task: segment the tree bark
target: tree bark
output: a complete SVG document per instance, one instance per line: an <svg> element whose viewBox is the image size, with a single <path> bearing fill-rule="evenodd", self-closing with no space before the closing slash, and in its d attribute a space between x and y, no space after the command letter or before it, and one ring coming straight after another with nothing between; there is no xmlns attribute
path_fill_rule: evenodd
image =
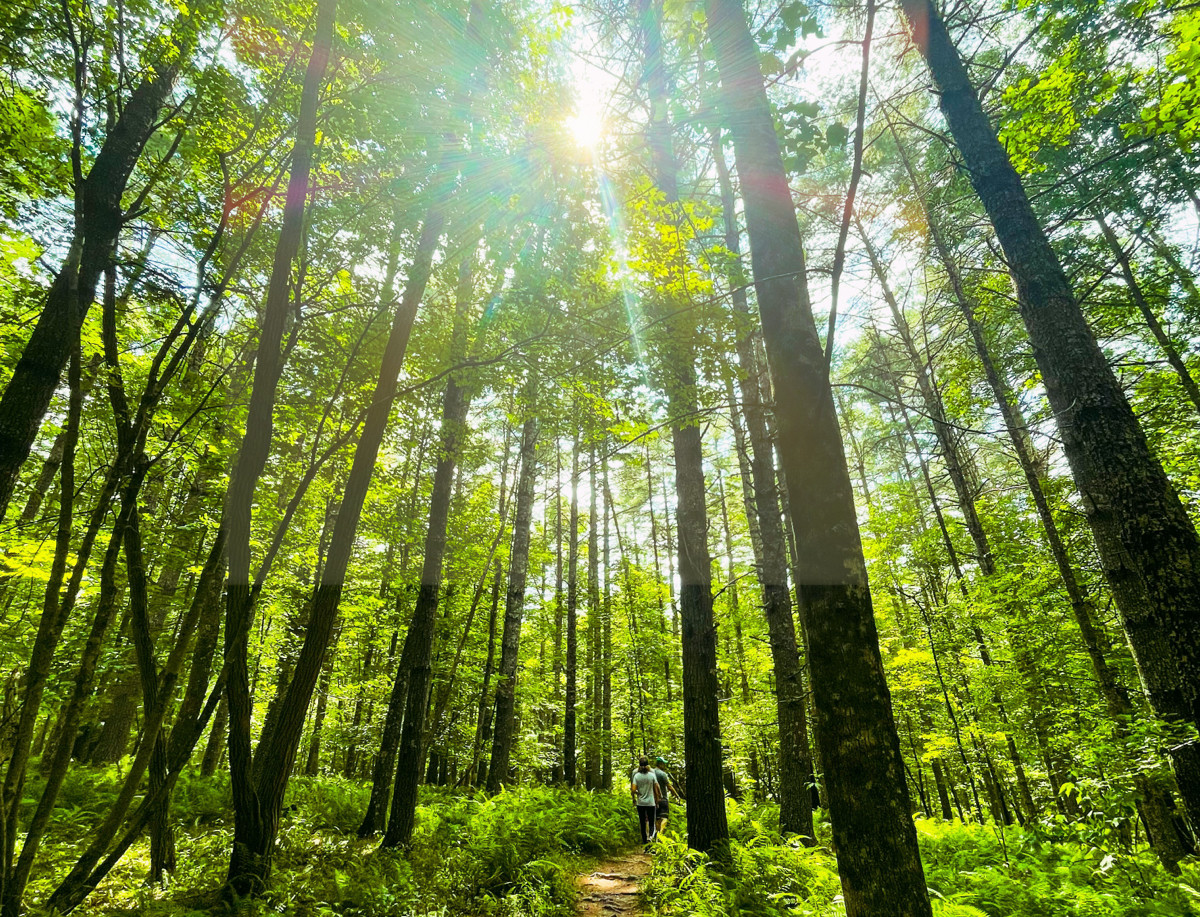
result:
<svg viewBox="0 0 1200 917"><path fill-rule="evenodd" d="M716 630L714 621L701 429L697 420L698 400L693 326L688 328L681 302L669 301L662 304L671 315L665 326L670 340L664 351L662 372L666 378L676 485L678 556L682 634L685 767L689 801L687 808L688 843L693 849L716 853L729 839L724 798ZM637 8L650 107L648 142L652 156L653 180L671 207L678 207L678 179L668 107L667 76L663 58L662 0L638 0Z"/></svg>
<svg viewBox="0 0 1200 917"><path fill-rule="evenodd" d="M594 789L600 785L600 768L601 718L599 714L600 681L597 661L601 631L602 610L600 577L600 531L601 523L598 476L599 454L594 442L590 451L589 472L589 491L590 495L588 547L588 635L586 661L588 676L588 694L585 705L588 715L588 727L585 739L585 788Z"/></svg>
<svg viewBox="0 0 1200 917"><path fill-rule="evenodd" d="M225 660L228 667L229 758L235 826L226 889L232 898L260 894L269 878L272 851L280 813L271 799L261 800L252 765L251 736L252 705L247 664L248 642L254 599L251 587L251 529L255 490L270 453L277 387L283 366L282 338L290 306L292 267L300 248L316 138L318 102L332 48L337 0L318 0L313 47L304 78L281 227L277 240L261 325L245 433L231 473L223 521L227 531L228 573L226 604ZM279 791L286 778L279 780L280 768L272 768L271 790ZM290 770L291 760L278 762Z"/></svg>
<svg viewBox="0 0 1200 917"><path fill-rule="evenodd" d="M1003 420L1069 601L1101 695L1120 735L1128 735L1128 721L1136 715L1127 691L1119 683L1108 658L1108 648L1094 617L1094 609L1080 583L1046 496L1042 472L1032 454L1026 427L1011 389L997 367L983 326L978 317L948 243L901 145L901 156L913 187L921 201L932 241L949 280L951 289L967 324L973 343ZM1134 781L1138 789L1147 823L1156 826L1149 832L1152 846L1168 871L1176 871L1185 852L1174 829L1164 831L1161 826L1170 824L1170 794L1141 774L1135 774ZM1023 795L1029 795L1024 774L1019 773Z"/></svg>
<svg viewBox="0 0 1200 917"><path fill-rule="evenodd" d="M412 644L409 656L407 693L398 751L398 765L395 777L392 808L382 843L388 847L406 845L410 839L415 816L416 794L423 768L425 731L432 674L433 651L449 514L455 470L466 432L465 424L471 398L459 379L451 375L444 393L440 453L434 476L420 585L406 641ZM450 353L451 362L462 358L467 350L467 321L471 288L469 261L465 256L460 270L455 320Z"/></svg>
<svg viewBox="0 0 1200 917"><path fill-rule="evenodd" d="M1018 176L984 112L962 60L931 0L903 0L902 7L940 93L940 107L964 159L970 179L992 222L1016 286L1018 303L1072 471L1148 697L1164 720L1200 724L1200 618L1193 613L1200 604L1200 536L1147 441L1135 415L1084 318L1065 273L1031 205ZM1190 775L1200 778L1200 747L1187 740L1171 751L1185 805L1193 823L1200 823L1200 786Z"/></svg>
<svg viewBox="0 0 1200 917"><path fill-rule="evenodd" d="M1200 412L1200 386L1192 375L1187 363L1150 304L1133 270L1131 259L1115 233L1098 209L1093 209L1093 216L1107 245L1117 262L1130 297L1140 313L1170 365L1177 375L1186 395L1198 412Z"/></svg>
<svg viewBox="0 0 1200 917"><path fill-rule="evenodd" d="M776 406L777 442L788 489L799 563L799 583L816 711L815 731L825 776L834 840L848 917L895 915L929 917L931 909L920 859L890 695L885 680L851 488L823 352L808 297L800 235L755 47L741 3L732 0L706 0L707 25L723 85L725 122L730 126L739 174L746 178L742 188L758 302Z"/></svg>
<svg viewBox="0 0 1200 917"><path fill-rule="evenodd" d="M750 449L750 481L754 498L745 501L755 509L761 548L758 574L763 593L763 612L766 619L776 681L776 706L780 733L779 768L780 831L801 835L806 845L815 844L810 787L814 778L810 752L805 701L787 572L787 550L777 488L774 458L759 381L759 371L752 341L752 320L739 276L738 291L733 296L735 319L742 327L734 333L740 369L738 379ZM740 256L740 236L736 221L736 202L723 151L718 144L714 147L724 215L726 248Z"/></svg>
<svg viewBox="0 0 1200 917"><path fill-rule="evenodd" d="M509 570L500 660L497 675L493 741L486 789L489 794L495 794L508 781L515 723L517 666L527 578L535 480L536 476L538 423L532 398L525 408L529 413L523 427L520 454L520 463Z"/></svg>
<svg viewBox="0 0 1200 917"><path fill-rule="evenodd" d="M372 773L372 789L364 819L358 830L358 837L366 838L382 831L386 825L391 791L395 778L395 759L407 702L409 677L414 643L411 626L407 632L393 681L379 748L373 760Z"/></svg>
<svg viewBox="0 0 1200 917"><path fill-rule="evenodd" d="M79 343L82 326L94 300L101 274L112 262L120 232L127 218L122 209L122 197L146 144L159 125L159 114L194 46L198 25L193 14L187 14L180 22L177 48L153 65L122 106L120 114L104 141L82 186L76 189L75 225L69 253L48 292L45 305L0 398L0 520L6 514L21 467L29 453L71 353Z"/></svg>
<svg viewBox="0 0 1200 917"><path fill-rule="evenodd" d="M572 787L577 786L577 717L578 629L577 624L578 604L579 503L578 496L580 439L577 432L574 440L572 454L570 511L569 516L566 615L566 646L563 757L565 782Z"/></svg>

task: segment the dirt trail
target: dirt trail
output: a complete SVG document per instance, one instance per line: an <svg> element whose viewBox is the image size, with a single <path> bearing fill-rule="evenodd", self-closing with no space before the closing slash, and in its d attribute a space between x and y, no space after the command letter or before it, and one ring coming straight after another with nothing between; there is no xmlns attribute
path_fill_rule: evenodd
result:
<svg viewBox="0 0 1200 917"><path fill-rule="evenodd" d="M640 882L651 869L651 855L640 851L597 863L590 873L579 876L577 880L580 892L578 914L582 917L612 917L616 915L642 915L644 911L639 896Z"/></svg>

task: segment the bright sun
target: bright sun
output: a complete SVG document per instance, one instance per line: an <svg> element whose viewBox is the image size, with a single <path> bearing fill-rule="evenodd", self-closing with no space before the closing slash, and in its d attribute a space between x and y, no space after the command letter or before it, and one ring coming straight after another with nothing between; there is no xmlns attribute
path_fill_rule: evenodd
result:
<svg viewBox="0 0 1200 917"><path fill-rule="evenodd" d="M595 147L602 138L604 131L604 121L599 111L593 110L582 110L566 119L566 124L576 143L583 147L590 149Z"/></svg>

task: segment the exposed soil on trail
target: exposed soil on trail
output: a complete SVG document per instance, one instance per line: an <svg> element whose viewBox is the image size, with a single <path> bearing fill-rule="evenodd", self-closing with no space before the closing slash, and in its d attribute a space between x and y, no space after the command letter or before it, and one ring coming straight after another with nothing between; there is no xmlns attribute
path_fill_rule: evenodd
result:
<svg viewBox="0 0 1200 917"><path fill-rule="evenodd" d="M642 915L644 911L639 895L641 880L649 873L651 866L651 855L639 851L597 863L590 873L581 875L577 878L580 894L577 913L583 917L613 917L617 915Z"/></svg>

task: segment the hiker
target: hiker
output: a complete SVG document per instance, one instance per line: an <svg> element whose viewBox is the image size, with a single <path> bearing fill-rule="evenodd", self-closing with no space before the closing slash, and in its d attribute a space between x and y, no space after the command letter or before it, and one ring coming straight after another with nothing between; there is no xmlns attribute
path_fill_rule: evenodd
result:
<svg viewBox="0 0 1200 917"><path fill-rule="evenodd" d="M669 810L668 793L679 799L683 798L673 784L670 774L665 770L667 762L660 756L655 759L655 766L653 771L659 785L660 793L656 810L656 823L655 836L663 831L669 818Z"/></svg>
<svg viewBox="0 0 1200 917"><path fill-rule="evenodd" d="M638 811L640 831L643 844L648 844L655 838L655 818L657 810L657 803L661 793L658 779L649 764L649 759L643 755L639 761L639 766L631 775L630 790Z"/></svg>

